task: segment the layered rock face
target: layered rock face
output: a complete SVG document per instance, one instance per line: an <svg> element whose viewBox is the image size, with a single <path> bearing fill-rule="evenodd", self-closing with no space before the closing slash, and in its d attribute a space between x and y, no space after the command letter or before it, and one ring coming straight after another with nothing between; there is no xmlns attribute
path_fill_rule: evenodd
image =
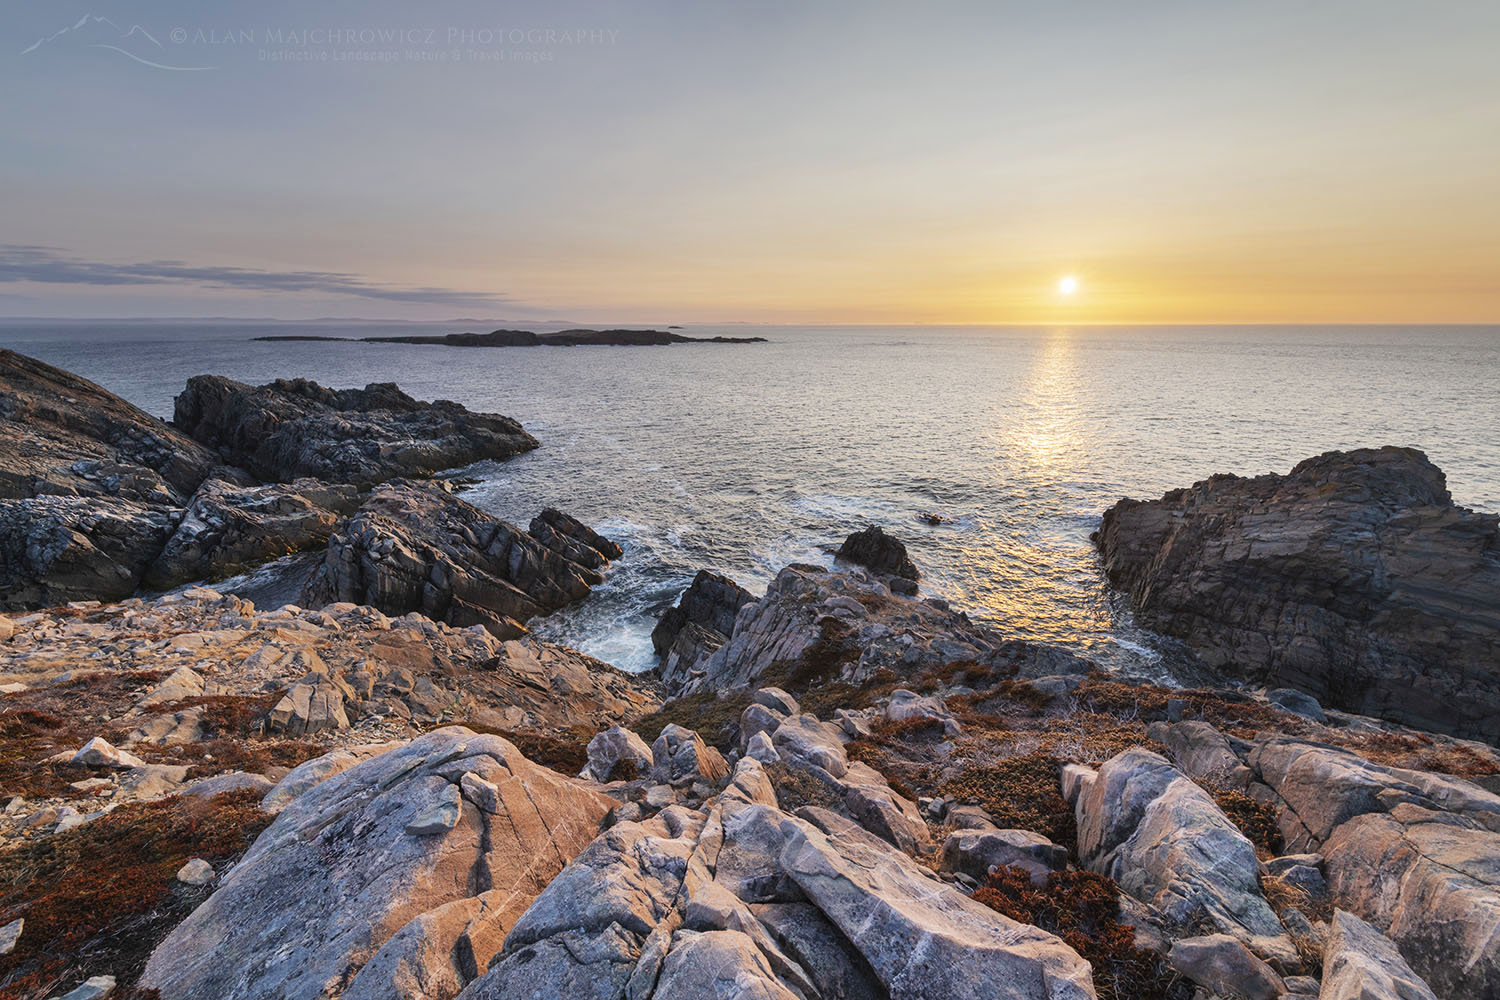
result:
<svg viewBox="0 0 1500 1000"><path fill-rule="evenodd" d="M1025 677L1087 673L1089 663L1061 648L1009 639L955 611L939 599L915 600L893 592L885 578L855 567L839 572L806 565L792 565L781 571L760 600L740 607L727 643L693 661L681 656L664 664L659 673L668 691L679 694L757 686L772 671L795 671L811 679L865 683L884 669L905 677L936 665L964 662Z"/></svg>
<svg viewBox="0 0 1500 1000"><path fill-rule="evenodd" d="M1302 462L1288 474L1252 478L1218 476L1150 502L1122 501L1106 513L1096 537L1110 582L1128 592L1143 625L1188 641L1207 664L1241 678L1302 689L1329 706L1500 743L1500 532L1495 515L1478 514L1453 504L1441 472L1416 450L1389 448L1330 453Z"/></svg>
<svg viewBox="0 0 1500 1000"><path fill-rule="evenodd" d="M695 577L676 605L663 614L651 634L652 647L664 662L664 671L675 672L679 662L694 663L705 658L724 644L733 630L737 614L743 606L756 600L755 596L727 577L702 570Z"/></svg>
<svg viewBox="0 0 1500 1000"><path fill-rule="evenodd" d="M220 459L202 445L88 380L10 350L0 349L0 423L7 445L0 457L0 498L14 500L43 496L107 496L148 505L183 502L208 475Z"/></svg>
<svg viewBox="0 0 1500 1000"><path fill-rule="evenodd" d="M220 579L243 569L293 552L322 547L338 525L358 507L358 491L349 484L326 484L310 479L256 487L241 487L211 478L195 493L161 551L144 575L143 585L162 591L191 581Z"/></svg>
<svg viewBox="0 0 1500 1000"><path fill-rule="evenodd" d="M6 444L0 457L0 609L15 610L82 599L118 599L132 593L176 526L179 508L215 467L218 458L201 445L91 382L15 352L0 349L0 436Z"/></svg>
<svg viewBox="0 0 1500 1000"><path fill-rule="evenodd" d="M457 497L447 482L398 480L377 486L352 519L330 539L326 558L304 591L303 603L314 606L339 601L367 604L396 615L413 610L456 626L481 625L503 638L515 638L526 631L520 623L584 597L603 579L599 569L620 553L619 547L563 513L549 509L532 521L530 533L487 514Z"/></svg>
<svg viewBox="0 0 1500 1000"><path fill-rule="evenodd" d="M571 859L591 841L611 803L597 791L532 763L504 739L450 727L330 777L292 800L205 904L193 912L157 949L140 982L167 1000L220 1000L227 997L320 998L335 992L346 999L453 995L487 966L519 916ZM275 960L264 948L275 939Z"/></svg>
<svg viewBox="0 0 1500 1000"><path fill-rule="evenodd" d="M1470 781L1450 775L1378 764L1351 751L1296 737L1265 733L1254 742L1230 739L1202 722L1154 723L1151 732L1167 746L1184 773L1237 788L1275 810L1287 850L1304 852L1291 867L1326 874L1326 893L1334 904L1366 921L1399 946L1399 955L1441 996L1478 1000L1500 991L1500 943L1491 930L1500 923L1500 797ZM1338 980L1403 975L1398 968L1382 974L1362 962ZM1476 746L1474 760L1486 759ZM1375 965L1392 965L1382 957Z"/></svg>
<svg viewBox="0 0 1500 1000"><path fill-rule="evenodd" d="M537 447L538 442L514 420L497 414L475 413L452 401L418 402L392 383L372 384L363 389L334 390L304 379L279 380L257 388L219 376L196 376L175 400L174 425L230 462L244 467L265 481L284 481L307 476L366 487L399 476L421 476L486 459L504 459Z"/></svg>
<svg viewBox="0 0 1500 1000"><path fill-rule="evenodd" d="M10 351L0 351L0 434L13 446L0 456L0 610L24 610L82 600L119 600L144 587L161 590L199 579L218 579L285 554L321 546L357 504L357 488L403 473L423 474L485 458L503 458L537 446L515 421L497 415L471 413L453 402L418 403L390 384L337 392L302 380L255 388L213 376L196 377L176 402L180 427L168 426L86 380ZM550 510L532 524L540 543L593 570L619 549L567 516ZM239 464L272 483L263 487Z"/></svg>
<svg viewBox="0 0 1500 1000"><path fill-rule="evenodd" d="M516 924L494 964L459 995L467 1000L553 996L608 998L879 996L1078 1000L1095 996L1087 963L1053 935L1013 922L944 885L899 851L847 820L813 808L794 816L782 811L758 761L741 760L728 789L696 810L673 805L649 820L620 822L600 836L547 888Z"/></svg>

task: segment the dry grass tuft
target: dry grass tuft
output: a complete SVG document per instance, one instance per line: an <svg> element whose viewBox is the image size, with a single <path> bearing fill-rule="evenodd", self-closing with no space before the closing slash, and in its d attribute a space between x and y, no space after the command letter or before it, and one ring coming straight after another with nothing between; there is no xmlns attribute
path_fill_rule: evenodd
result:
<svg viewBox="0 0 1500 1000"><path fill-rule="evenodd" d="M1154 953L1136 946L1133 929L1119 922L1119 889L1111 879L1088 871L1051 872L1044 887L1035 887L1025 869L1005 867L996 869L985 886L974 893L974 899L1021 923L1031 924L1060 937L1092 965L1094 985L1100 1000L1191 1000L1193 988Z"/></svg>
<svg viewBox="0 0 1500 1000"><path fill-rule="evenodd" d="M260 793L240 790L207 801L186 795L149 803L132 803L71 831L12 847L0 854L0 924L24 916L26 927L13 953L0 959L0 994L22 1000L44 997L93 975L112 974L127 988L137 979L153 949L209 892L176 883L175 873L190 858L201 857L219 869L240 856L272 818L258 809Z"/></svg>

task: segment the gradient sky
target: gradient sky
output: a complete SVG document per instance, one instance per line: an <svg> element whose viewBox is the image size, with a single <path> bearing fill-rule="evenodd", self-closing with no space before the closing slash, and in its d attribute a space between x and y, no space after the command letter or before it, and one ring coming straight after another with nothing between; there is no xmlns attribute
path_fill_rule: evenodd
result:
<svg viewBox="0 0 1500 1000"><path fill-rule="evenodd" d="M925 5L860 2L357 3L34 2L0 11L0 316L476 317L646 323L734 321L860 323L1245 322L1500 322L1500 4L1490 0L1286 2L999 2ZM1067 299L1055 291L1060 275L1077 274L1081 292Z"/></svg>

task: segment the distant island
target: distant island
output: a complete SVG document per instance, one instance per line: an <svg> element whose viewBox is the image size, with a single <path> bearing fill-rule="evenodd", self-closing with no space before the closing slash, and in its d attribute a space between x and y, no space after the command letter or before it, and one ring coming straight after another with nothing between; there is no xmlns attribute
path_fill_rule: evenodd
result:
<svg viewBox="0 0 1500 1000"><path fill-rule="evenodd" d="M406 336L353 338L307 335L267 336L252 338L257 341L343 341L365 343L392 343L468 347L600 346L662 346L680 343L765 343L766 337L719 337L702 338L655 330L610 329L606 330L571 329L558 332L541 334L522 330L497 330L486 334L462 333L437 336Z"/></svg>

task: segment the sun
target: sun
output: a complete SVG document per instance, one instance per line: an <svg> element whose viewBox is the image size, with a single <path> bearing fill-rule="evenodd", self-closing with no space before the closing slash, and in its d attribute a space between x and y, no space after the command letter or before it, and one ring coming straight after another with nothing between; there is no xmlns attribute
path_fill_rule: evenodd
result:
<svg viewBox="0 0 1500 1000"><path fill-rule="evenodd" d="M1078 290L1079 286L1079 282L1076 276L1071 275L1067 275L1058 279L1057 288L1059 294L1065 296L1073 296Z"/></svg>

